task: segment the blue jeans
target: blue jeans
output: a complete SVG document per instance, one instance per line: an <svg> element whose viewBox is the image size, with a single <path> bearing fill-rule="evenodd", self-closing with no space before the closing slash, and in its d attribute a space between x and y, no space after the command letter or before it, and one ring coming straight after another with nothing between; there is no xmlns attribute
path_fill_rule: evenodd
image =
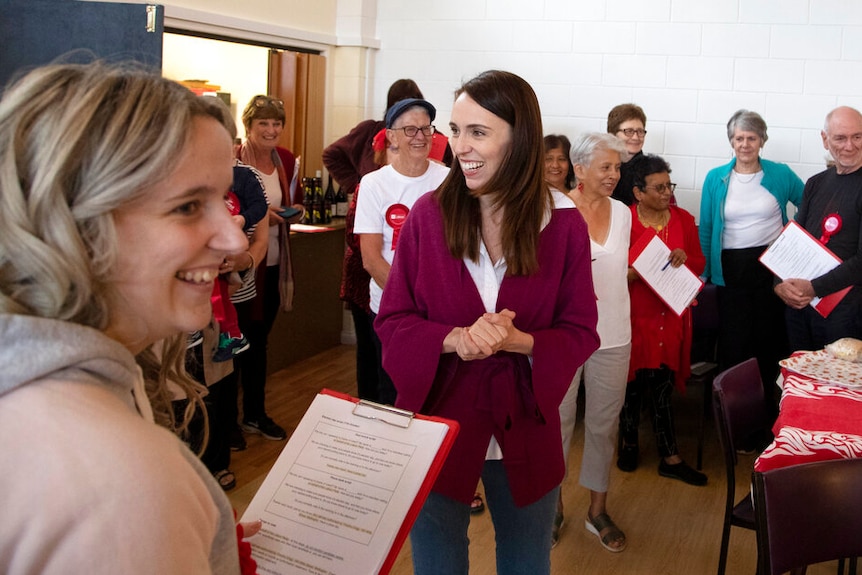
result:
<svg viewBox="0 0 862 575"><path fill-rule="evenodd" d="M515 507L502 461L485 461L482 477L487 504L495 529L497 575L546 575L550 573L551 534L559 491L559 486L553 489L539 500L525 507ZM468 539L467 532L470 520L470 506L432 491L426 501L410 533L414 573L418 575L468 575L469 568Z"/></svg>

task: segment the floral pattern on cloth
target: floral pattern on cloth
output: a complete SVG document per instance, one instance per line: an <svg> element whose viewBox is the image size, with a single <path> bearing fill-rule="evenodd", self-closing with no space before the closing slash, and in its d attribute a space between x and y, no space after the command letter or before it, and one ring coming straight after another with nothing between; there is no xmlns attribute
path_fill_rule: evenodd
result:
<svg viewBox="0 0 862 575"><path fill-rule="evenodd" d="M779 416L773 428L775 439L757 459L754 466L755 471L763 471L803 463L834 459L862 457L862 386L849 386L819 379L792 371L782 363L783 389ZM808 354L812 352L804 352L793 356Z"/></svg>
<svg viewBox="0 0 862 575"><path fill-rule="evenodd" d="M862 387L862 363L857 363L835 357L825 350L820 350L811 352L797 352L790 357L779 362L782 367L788 370L823 382L827 382L835 385L851 387Z"/></svg>

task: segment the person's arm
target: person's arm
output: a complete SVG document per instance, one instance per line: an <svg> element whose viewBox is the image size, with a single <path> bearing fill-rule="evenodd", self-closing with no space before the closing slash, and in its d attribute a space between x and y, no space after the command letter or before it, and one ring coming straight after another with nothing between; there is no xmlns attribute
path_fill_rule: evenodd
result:
<svg viewBox="0 0 862 575"><path fill-rule="evenodd" d="M239 165L234 167L234 177L233 190L239 201L240 208L239 215L244 217L243 230L247 231L267 214L267 201L263 188L263 184L256 170L248 166Z"/></svg>
<svg viewBox="0 0 862 575"><path fill-rule="evenodd" d="M374 156L371 147L371 139L376 131L374 127L378 124L373 120L366 120L358 124L346 135L337 140L324 149L322 156L323 163L327 170L344 190L354 190L362 175L361 168L364 156Z"/></svg>
<svg viewBox="0 0 862 575"><path fill-rule="evenodd" d="M705 259L703 274L708 281L711 279L713 262L711 261L712 251L712 237L715 214L713 208L713 190L714 186L713 182L716 175L709 173L706 178L703 185L698 226L698 233L700 242L700 246Z"/></svg>
<svg viewBox="0 0 862 575"><path fill-rule="evenodd" d="M363 266L376 283L381 289L385 289L391 266L384 258L382 254L384 243L382 234L359 234L359 242L362 256Z"/></svg>
<svg viewBox="0 0 862 575"><path fill-rule="evenodd" d="M689 213L681 210L681 220L683 225L684 247L686 258L684 262L687 267L696 275L700 276L704 271L706 262L704 254L699 240L698 231L693 218Z"/></svg>

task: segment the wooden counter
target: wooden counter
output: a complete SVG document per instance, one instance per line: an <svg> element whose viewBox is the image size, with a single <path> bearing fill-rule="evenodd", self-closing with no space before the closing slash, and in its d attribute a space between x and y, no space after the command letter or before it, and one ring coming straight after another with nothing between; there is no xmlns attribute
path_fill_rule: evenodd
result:
<svg viewBox="0 0 862 575"><path fill-rule="evenodd" d="M343 322L343 303L339 298L345 242L343 218L334 218L332 223L320 227L331 228L324 231L311 233L301 232L291 232L290 239L295 285L293 311L279 313L269 337L268 354L268 373L273 373L299 361L340 345Z"/></svg>

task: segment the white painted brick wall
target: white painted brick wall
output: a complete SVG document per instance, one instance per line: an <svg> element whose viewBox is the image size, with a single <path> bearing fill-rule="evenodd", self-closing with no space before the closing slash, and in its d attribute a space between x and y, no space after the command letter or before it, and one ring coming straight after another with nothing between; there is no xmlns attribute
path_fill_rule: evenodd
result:
<svg viewBox="0 0 862 575"><path fill-rule="evenodd" d="M770 127L764 157L789 164L804 179L824 168L825 156L819 134L826 112L842 103L862 109L862 0L438 0L420 5L406 0L377 0L377 37L381 44L370 73L374 103L383 102L389 85L397 78L413 77L438 109L437 127L447 133L452 92L465 80L488 68L508 69L524 77L535 89L543 108L544 131L576 136L579 132L605 129L607 112L616 104L633 101L644 107L648 117L646 151L663 155L671 162L681 204L697 216L701 185L708 170L731 159L725 126L729 116L740 107L761 113Z"/></svg>

